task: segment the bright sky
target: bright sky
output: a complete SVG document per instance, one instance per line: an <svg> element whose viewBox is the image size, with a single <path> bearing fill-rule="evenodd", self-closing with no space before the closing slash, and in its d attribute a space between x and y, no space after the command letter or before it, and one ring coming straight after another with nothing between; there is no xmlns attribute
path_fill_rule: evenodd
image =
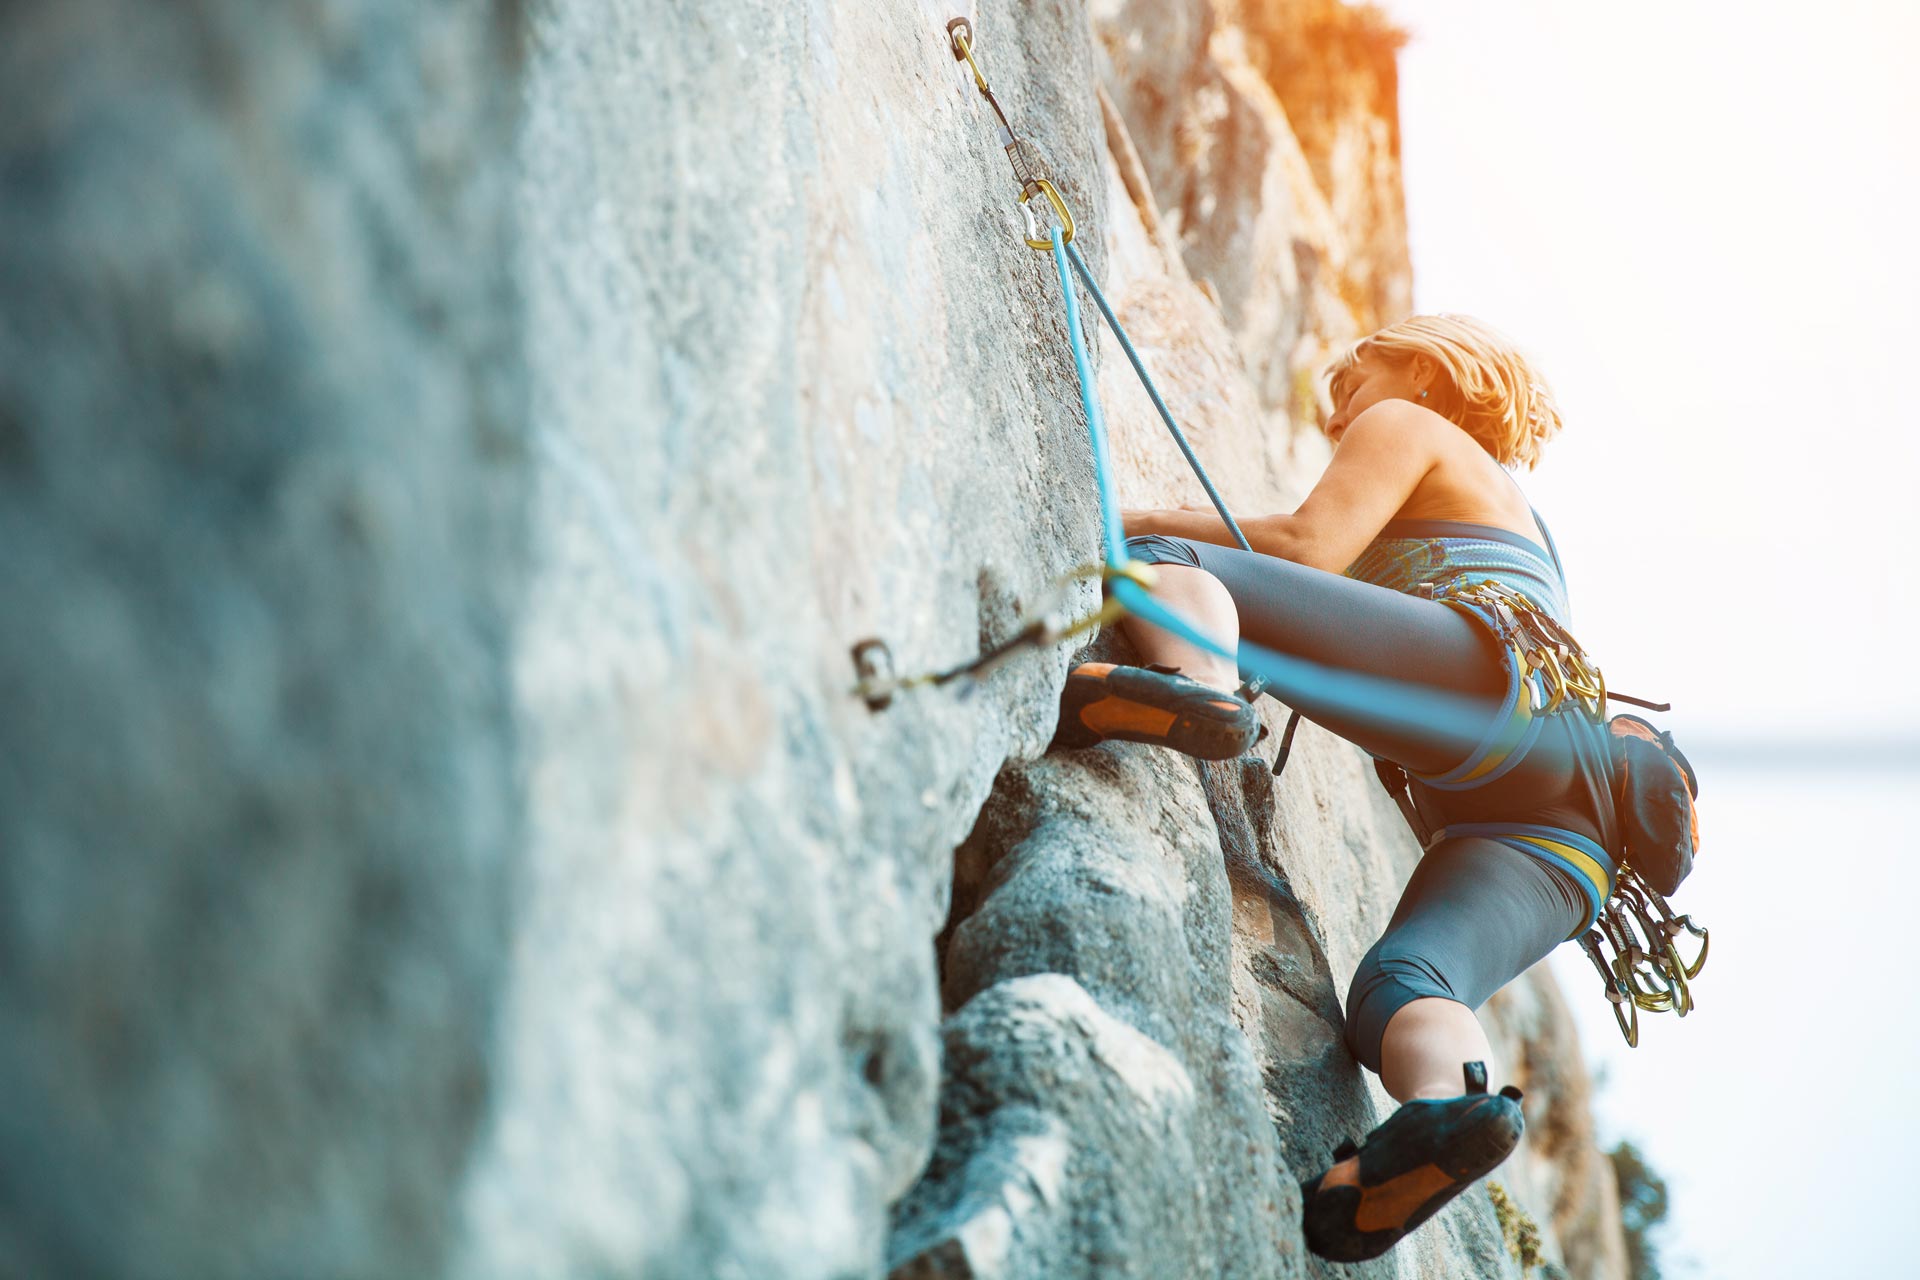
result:
<svg viewBox="0 0 1920 1280"><path fill-rule="evenodd" d="M1510 0L1392 0L1383 6L1415 38L1401 56L1403 143L1418 308L1473 313L1502 329L1535 357L1559 395L1569 428L1526 484L1561 542L1575 590L1577 630L1619 689L1676 701L1675 726L1699 739L1776 733L1917 736L1920 685L1875 662L1910 651L1920 602L1908 556L1920 538L1914 508L1920 429L1908 407L1920 398L1920 115L1920 5L1864 1L1710 4L1680 0L1613 0L1603 5Z"/></svg>
<svg viewBox="0 0 1920 1280"><path fill-rule="evenodd" d="M1696 985L1700 1009L1685 1022L1647 1014L1638 1051L1621 1044L1583 956L1565 946L1553 958L1590 1056L1608 1080L1596 1103L1604 1135L1635 1137L1674 1189L1667 1275L1719 1280L1916 1274L1909 1237L1920 1114L1910 1075L1920 1053L1907 943L1920 849L1909 798L1920 791L1913 754L1876 772L1836 767L1833 753L1746 770L1739 748L1803 738L1896 737L1920 746L1920 685L1908 677L1920 606L1910 555L1920 540L1914 497L1920 469L1920 320L1920 4L1850 0L1705 4L1699 0L1385 0L1383 7L1415 37L1401 58L1403 146L1418 308L1475 313L1519 341L1555 386L1570 428L1526 483L1569 561L1579 633L1619 689L1676 701L1669 723L1702 770L1704 843L1699 869L1675 902L1715 928L1714 957Z"/></svg>

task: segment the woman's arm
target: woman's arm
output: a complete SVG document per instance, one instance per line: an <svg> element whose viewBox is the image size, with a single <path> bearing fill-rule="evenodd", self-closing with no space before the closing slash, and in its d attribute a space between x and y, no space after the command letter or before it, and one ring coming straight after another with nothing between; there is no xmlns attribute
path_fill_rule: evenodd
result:
<svg viewBox="0 0 1920 1280"><path fill-rule="evenodd" d="M1163 535L1233 547L1239 546L1215 510L1210 505L1204 508L1190 506L1179 509L1135 509L1122 511L1122 522L1126 536ZM1242 532L1247 532L1250 521L1241 520Z"/></svg>
<svg viewBox="0 0 1920 1280"><path fill-rule="evenodd" d="M1406 401L1388 400L1366 409L1346 430L1324 475L1295 513L1255 517L1239 521L1253 551L1341 573L1400 509L1440 458L1435 428L1454 430L1442 419ZM1218 514L1210 510L1129 510L1121 513L1127 535L1163 534L1227 546L1237 546Z"/></svg>

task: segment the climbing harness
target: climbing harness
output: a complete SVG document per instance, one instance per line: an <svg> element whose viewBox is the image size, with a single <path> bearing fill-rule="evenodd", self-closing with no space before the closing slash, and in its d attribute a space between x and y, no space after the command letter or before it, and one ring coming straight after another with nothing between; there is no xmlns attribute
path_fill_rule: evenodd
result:
<svg viewBox="0 0 1920 1280"><path fill-rule="evenodd" d="M1482 617L1492 626L1502 646L1514 654L1530 691L1530 712L1534 715L1553 715L1571 696L1581 709L1593 716L1601 715L1608 696L1604 679L1571 635L1552 615L1537 607L1520 592L1495 580L1472 581L1457 578L1425 594L1457 610Z"/></svg>
<svg viewBox="0 0 1920 1280"><path fill-rule="evenodd" d="M1667 707L1609 691L1600 672L1564 627L1519 592L1492 580L1457 578L1433 589L1432 598L1483 621L1509 655L1512 675L1505 709L1487 729L1484 703L1444 691L1327 667L1244 640L1233 648L1200 631L1151 596L1152 568L1127 558L1101 407L1083 333L1075 276L1088 291L1171 434L1239 548L1252 551L1076 247L1073 215L1033 148L1016 134L976 58L971 23L956 17L946 26L952 57L968 66L979 93L993 111L1016 184L1029 247L1051 253L1063 298L1067 336L1085 413L1101 515L1104 564L1079 566L1053 583L1053 602L978 656L945 670L904 677L894 674L890 650L876 637L853 646L857 694L878 712L902 689L975 679L1027 648L1045 648L1132 614L1254 674L1242 693L1250 699L1268 684L1284 702L1309 689L1323 703L1340 705L1356 722L1421 725L1438 741L1461 744L1463 765L1422 782L1443 789L1485 785L1523 758L1546 717L1569 712L1600 719L1611 700L1662 710ZM1586 888L1592 912L1579 942L1607 984L1607 997L1629 1046L1637 1045L1639 1011L1689 1013L1694 1006L1690 986L1707 959L1708 932L1685 915L1677 915L1636 869L1576 832L1514 823L1459 824L1429 834L1407 792L1408 775L1396 765L1376 760L1380 776L1424 846L1447 835L1485 834L1564 867ZM1101 608L1077 619L1067 618L1063 599L1072 586L1099 577L1105 588ZM1278 776L1290 753L1299 712L1288 720L1273 771ZM1676 945L1682 933L1699 939L1699 951L1688 961ZM1043 197L1052 219L1044 228L1034 218L1033 197Z"/></svg>
<svg viewBox="0 0 1920 1280"><path fill-rule="evenodd" d="M1638 1047L1640 1012L1672 1012L1683 1018L1695 1007L1689 983L1705 966L1710 932L1674 910L1647 877L1657 869L1670 893L1691 863L1694 775L1670 737L1636 716L1622 714L1609 723L1615 772L1623 789L1615 798L1627 852L1641 856L1642 865L1615 855L1579 832L1536 824L1505 822L1454 823L1432 831L1411 798L1409 772L1391 761L1375 759L1375 771L1424 851L1453 836L1489 838L1570 873L1588 898L1589 918L1571 934L1601 977L1621 1033L1630 1047ZM1518 760L1544 716L1565 712L1599 721L1610 699L1663 710L1668 706L1608 692L1601 672L1567 630L1519 593L1490 579L1464 583L1457 578L1423 593L1478 617L1490 627L1509 656L1510 684L1506 707L1479 752L1446 774L1418 779L1436 790L1458 790L1492 781ZM1673 792L1659 793L1657 775L1635 795L1622 748L1638 745L1644 751L1631 775L1653 774L1649 761L1672 760L1671 772L1683 776L1677 801L1686 803L1684 834L1673 814L1654 824L1643 809L1676 805ZM1685 841L1684 865L1648 862L1647 845ZM1699 950L1688 960L1678 947L1682 933L1699 939Z"/></svg>

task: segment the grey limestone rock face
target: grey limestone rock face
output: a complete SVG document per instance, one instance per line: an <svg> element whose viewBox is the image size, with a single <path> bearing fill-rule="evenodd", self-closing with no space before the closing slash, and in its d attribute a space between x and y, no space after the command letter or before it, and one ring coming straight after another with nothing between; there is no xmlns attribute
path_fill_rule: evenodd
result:
<svg viewBox="0 0 1920 1280"><path fill-rule="evenodd" d="M854 695L851 645L879 635L903 673L943 669L1006 637L1035 609L1091 610L1095 588L1054 584L1098 554L1093 474L1053 260L1030 249L994 121L945 39L946 5L637 0L451 3L30 0L0 9L0 1095L0 1274L77 1276L844 1277L1329 1275L1299 1245L1295 1181L1384 1104L1339 1045L1340 988L1388 910L1415 851L1352 749L1309 729L1279 789L1258 759L1211 767L1136 746L1048 755L1068 647L1027 652L971 686L903 692L879 712ZM1357 322L1314 258L1367 278L1365 255L1338 248L1308 162L1213 9L1036 0L969 12L992 86L1077 215L1082 248L1237 506L1293 501L1317 467L1296 375ZM1574 1054L1549 986L1533 984L1493 1012L1550 1116L1551 1152L1512 1188L1561 1238L1574 1275L1616 1275ZM1192 500L1190 484L1089 306L1085 313L1128 506ZM1369 1275L1509 1275L1485 1196L1469 1196Z"/></svg>
<svg viewBox="0 0 1920 1280"><path fill-rule="evenodd" d="M518 637L518 690L529 759L527 865L489 1137L466 1188L464 1275L589 1273L685 1277L868 1275L883 1253L887 1204L912 1186L933 1144L941 1042L931 941L944 919L952 856L1008 754L1038 754L1051 734L1065 653L1030 653L970 691L904 694L877 714L852 695L851 644L880 635L902 673L945 668L1010 633L1062 572L1093 558L1098 534L1090 465L1051 257L1026 247L1015 185L988 113L927 6L581 3L533 10L518 193L533 419L532 578ZM1085 24L1075 5L1044 3L978 29L980 60L1079 219L1103 222L1102 141Z"/></svg>
<svg viewBox="0 0 1920 1280"><path fill-rule="evenodd" d="M1269 1274L1266 1261L1297 1252L1297 1191L1281 1174L1273 1130L1261 1110L1255 1062L1230 1019L1227 957L1231 900L1194 762L1159 751L1109 746L1009 768L957 864L957 919L944 948L944 994L956 1012L947 1024L941 1144L928 1175L898 1210L894 1275L1122 1275ZM1061 1172L1049 1180L1030 1172L1043 1152Z"/></svg>

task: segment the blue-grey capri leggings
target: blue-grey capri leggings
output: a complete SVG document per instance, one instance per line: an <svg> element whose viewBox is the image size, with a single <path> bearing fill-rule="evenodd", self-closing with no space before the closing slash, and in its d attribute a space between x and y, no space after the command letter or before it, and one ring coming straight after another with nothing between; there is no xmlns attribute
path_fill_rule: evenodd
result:
<svg viewBox="0 0 1920 1280"><path fill-rule="evenodd" d="M1421 997L1449 998L1474 1009L1586 923L1590 903L1568 872L1490 839L1462 836L1437 843L1417 864L1384 934L1365 955L1348 990L1345 1038L1356 1059L1378 1073L1385 1025L1402 1006ZM1182 564L1204 569L1222 582L1235 602L1244 638L1319 663L1431 686L1487 701L1490 720L1498 711L1508 680L1500 649L1486 629L1445 605L1262 554L1177 538L1153 536L1129 539L1128 555L1149 563ZM1596 729L1577 716L1554 716L1526 761L1493 784L1471 792L1438 792L1415 784L1416 799L1438 828L1450 821L1513 821L1565 827L1604 841L1612 822L1602 742L1591 739ZM1309 693L1293 704L1306 718L1415 773L1439 774L1460 762L1417 734L1351 722L1336 705L1316 703ZM1557 749L1539 749L1553 738Z"/></svg>

